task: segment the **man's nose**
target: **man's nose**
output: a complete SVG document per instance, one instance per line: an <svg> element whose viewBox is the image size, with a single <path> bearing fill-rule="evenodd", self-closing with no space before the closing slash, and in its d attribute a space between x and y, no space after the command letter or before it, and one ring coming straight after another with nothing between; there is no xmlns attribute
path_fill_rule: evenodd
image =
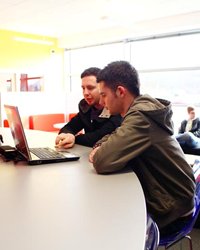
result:
<svg viewBox="0 0 200 250"><path fill-rule="evenodd" d="M103 106L105 105L104 99L100 96L99 104Z"/></svg>
<svg viewBox="0 0 200 250"><path fill-rule="evenodd" d="M88 95L89 93L90 92L86 89L84 89L83 92L84 95Z"/></svg>

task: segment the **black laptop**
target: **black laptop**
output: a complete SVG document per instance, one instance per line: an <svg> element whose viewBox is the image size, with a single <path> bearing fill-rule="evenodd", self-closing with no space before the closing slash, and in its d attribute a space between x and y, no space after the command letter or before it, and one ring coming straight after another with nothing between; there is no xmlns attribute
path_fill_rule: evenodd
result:
<svg viewBox="0 0 200 250"><path fill-rule="evenodd" d="M58 152L55 150L48 147L29 148L25 134L21 119L18 108L17 106L5 105L4 106L9 124L14 141L14 143L18 153L22 156L22 158L28 162L28 164L32 165L36 165L50 163L73 161L77 160L81 157L77 155L67 151L63 152Z"/></svg>

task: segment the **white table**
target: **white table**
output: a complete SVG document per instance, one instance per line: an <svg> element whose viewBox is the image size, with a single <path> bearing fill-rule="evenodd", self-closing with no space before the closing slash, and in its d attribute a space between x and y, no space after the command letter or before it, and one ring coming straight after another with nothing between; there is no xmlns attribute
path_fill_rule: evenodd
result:
<svg viewBox="0 0 200 250"><path fill-rule="evenodd" d="M60 129L66 125L68 123L66 122L64 123L56 123L52 126L55 128Z"/></svg>
<svg viewBox="0 0 200 250"><path fill-rule="evenodd" d="M146 207L142 189L138 180L134 173L130 173L107 175L98 175L88 161L88 155L90 148L76 145L71 151L78 153L82 156L79 161L73 162L50 164L35 166L29 166L22 162L15 165L13 162L4 162L0 157L0 249L5 250L114 250L144 250L146 227ZM31 147L36 146L54 146L55 137L54 133L38 131L28 131L27 129L26 134ZM4 137L5 144L11 144L12 140L9 129L0 129Z"/></svg>
<svg viewBox="0 0 200 250"><path fill-rule="evenodd" d="M198 155L185 154L186 159L189 164L193 165L196 159L199 159L200 161L200 156Z"/></svg>

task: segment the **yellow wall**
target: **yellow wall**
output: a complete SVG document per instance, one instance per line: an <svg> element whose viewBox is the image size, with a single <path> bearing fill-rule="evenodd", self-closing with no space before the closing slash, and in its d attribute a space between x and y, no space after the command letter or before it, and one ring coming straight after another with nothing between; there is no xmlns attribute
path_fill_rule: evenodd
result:
<svg viewBox="0 0 200 250"><path fill-rule="evenodd" d="M26 67L28 63L33 66L49 58L50 55L52 50L59 54L63 54L64 49L59 49L57 46L57 39L48 37L33 35L16 32L1 30L0 31L0 67L5 68L17 68ZM49 41L55 43L52 45L40 44L27 42L17 41L14 39L17 37L29 38L35 40Z"/></svg>
<svg viewBox="0 0 200 250"><path fill-rule="evenodd" d="M64 71L64 48L58 48L57 44L58 42L56 38L53 38L44 36L27 34L13 31L0 30L0 73L6 72L19 73L25 73L44 76L44 80L46 79L45 84L48 90L55 89L59 89L63 87ZM31 39L37 43L27 41L16 41L16 38L20 38ZM44 44L38 44L39 41L46 42L51 42L54 43L50 45Z"/></svg>

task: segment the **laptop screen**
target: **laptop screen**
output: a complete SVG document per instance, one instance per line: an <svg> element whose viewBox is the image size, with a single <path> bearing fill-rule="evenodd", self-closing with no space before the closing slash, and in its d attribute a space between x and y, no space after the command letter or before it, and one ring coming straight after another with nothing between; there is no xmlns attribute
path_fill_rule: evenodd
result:
<svg viewBox="0 0 200 250"><path fill-rule="evenodd" d="M20 152L27 160L31 158L28 148L28 146L24 131L23 127L19 113L18 109L16 106L4 105L4 106L9 124L14 141L15 146L19 153Z"/></svg>

